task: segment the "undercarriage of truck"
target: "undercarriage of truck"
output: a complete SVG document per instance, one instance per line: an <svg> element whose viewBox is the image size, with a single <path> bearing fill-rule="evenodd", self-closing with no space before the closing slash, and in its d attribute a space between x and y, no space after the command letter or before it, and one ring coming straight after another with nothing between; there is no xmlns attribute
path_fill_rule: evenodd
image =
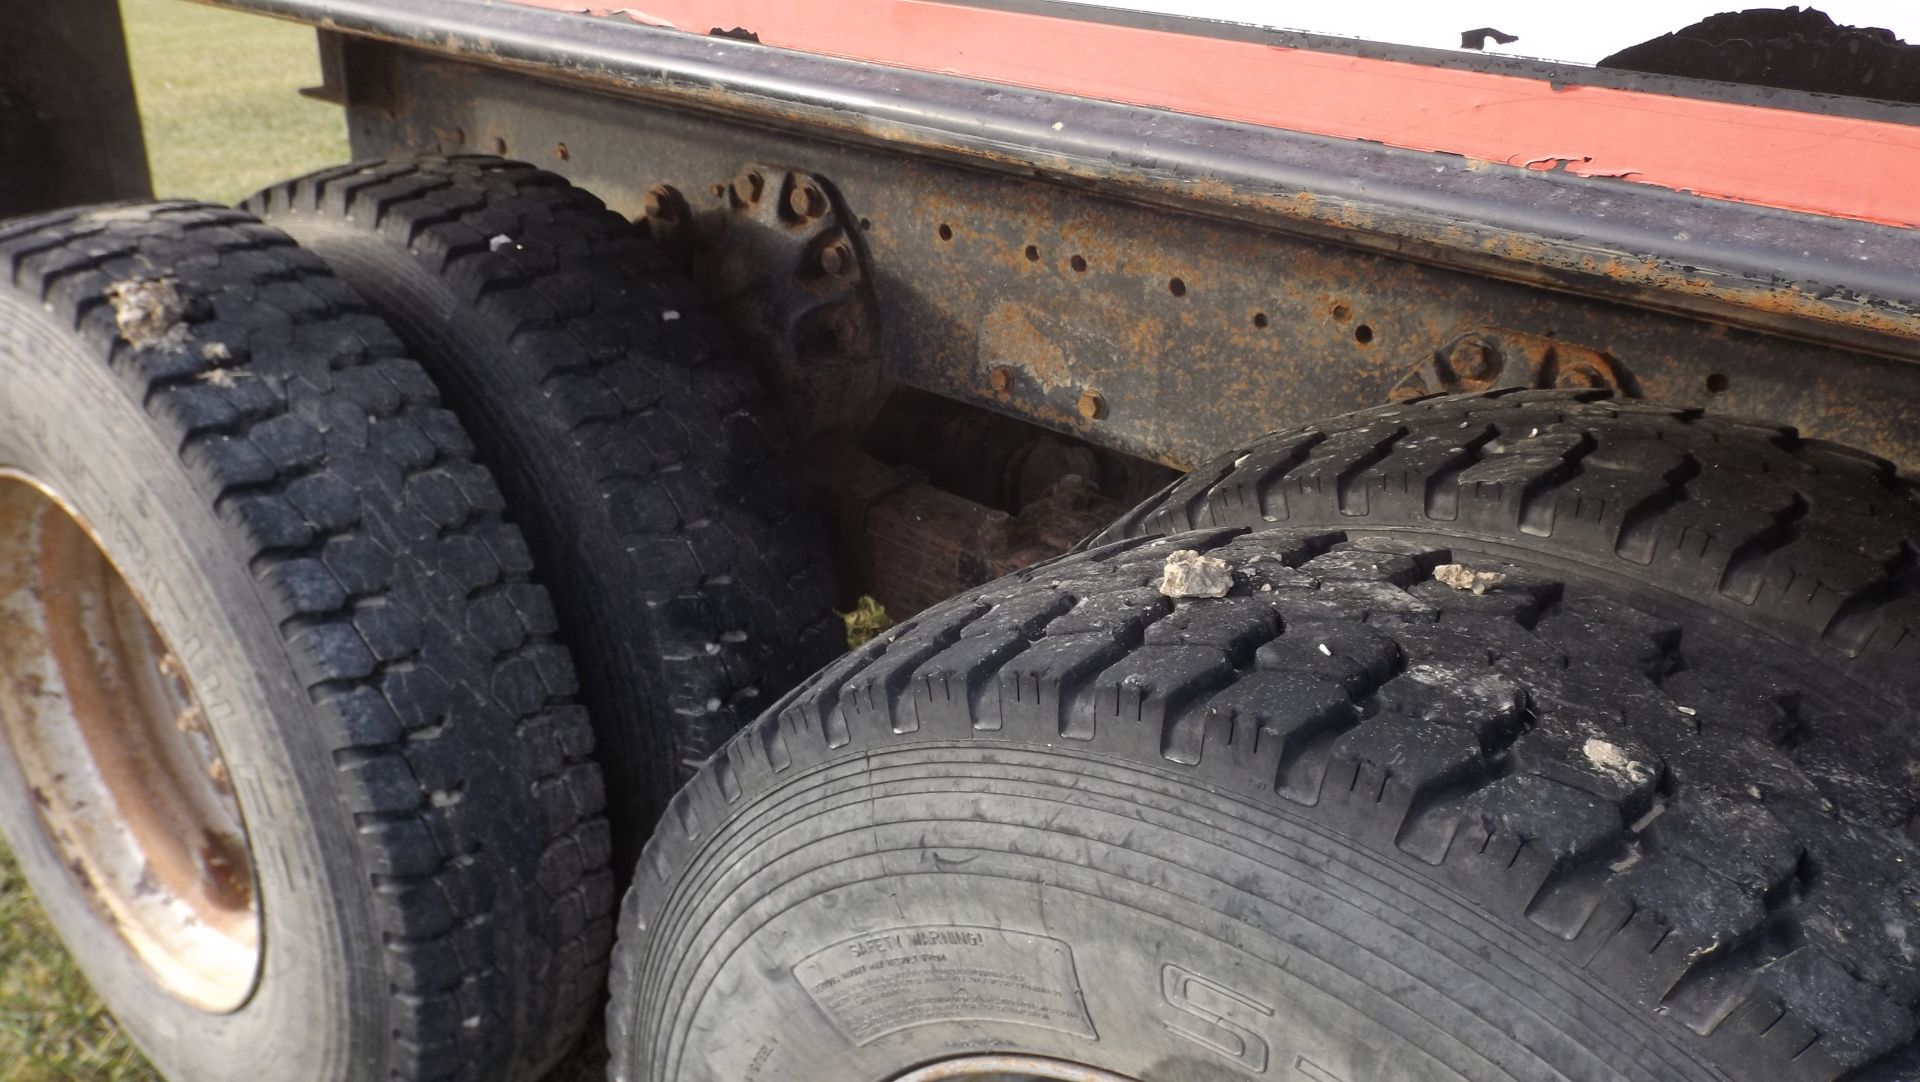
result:
<svg viewBox="0 0 1920 1082"><path fill-rule="evenodd" d="M1920 381L1920 49L1808 10L1717 15L1591 66L1483 52L1494 27L1449 50L1042 0L651 0L628 10L565 0L214 0L315 28L324 81L305 93L341 107L354 161L265 188L235 208L152 198L115 3L0 4L0 726L0 830L86 977L165 1078L537 1082L592 1029L631 1082L1212 1082L1916 1082L1920 1076Z"/></svg>

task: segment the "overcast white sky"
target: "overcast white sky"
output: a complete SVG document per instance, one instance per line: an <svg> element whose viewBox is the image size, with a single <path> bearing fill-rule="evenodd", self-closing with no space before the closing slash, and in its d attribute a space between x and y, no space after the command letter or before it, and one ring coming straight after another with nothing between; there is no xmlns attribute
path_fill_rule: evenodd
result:
<svg viewBox="0 0 1920 1082"><path fill-rule="evenodd" d="M1102 6L1208 18L1436 48L1458 48L1461 31L1489 26L1520 36L1518 41L1489 51L1554 60L1590 64L1619 49L1679 29L1715 12L1776 5L1752 0L1714 3L1694 0L1425 0L1084 0ZM1910 42L1920 43L1920 0L1830 0L1811 4L1841 23L1889 28Z"/></svg>

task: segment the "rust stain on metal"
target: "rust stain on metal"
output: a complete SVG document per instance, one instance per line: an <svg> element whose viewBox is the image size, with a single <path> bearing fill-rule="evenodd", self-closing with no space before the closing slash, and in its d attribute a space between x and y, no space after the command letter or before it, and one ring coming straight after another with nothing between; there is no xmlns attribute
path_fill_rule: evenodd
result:
<svg viewBox="0 0 1920 1082"><path fill-rule="evenodd" d="M938 163L901 152L926 143L925 132L868 118L789 112L804 137L761 125L760 103L710 88L710 111L684 114L641 101L606 98L576 119L609 156L576 155L575 178L617 206L637 211L649 187L664 182L698 193L739 168L730 147L767 142L789 160L816 162L857 208L883 311L887 373L901 383L1026 419L1180 469L1259 432L1382 401L1400 380L1465 334L1498 329L1554 342L1552 365L1529 363L1528 386L1620 386L1662 400L1779 417L1813 435L1851 443L1901 461L1917 462L1914 418L1899 411L1900 391L1920 380L1864 334L1920 336L1920 316L1838 297L1812 298L1774 281L1715 279L1630 253L1588 250L1523 235L1486 236L1447 219L1376 219L1374 211L1313 193L1244 191L1216 176L1175 175L1129 164L1050 158L1041 164L1004 150L949 147ZM416 106L479 129L531 137L576 95L565 88L395 52ZM1091 423L1077 407L1090 386L1108 402L1107 418ZM620 140L640 117L654 133L644 153ZM956 152L996 169L954 169ZM1806 373L1817 370L1831 385L1809 394ZM1741 304L1741 332L1696 313L1730 319ZM1753 327L1789 331L1793 337L1749 335ZM859 135L841 142L819 138L829 129ZM1510 362L1540 351L1515 347Z"/></svg>
<svg viewBox="0 0 1920 1082"><path fill-rule="evenodd" d="M824 134L833 133L886 144L900 150L929 150L1021 175L1043 174L1101 184L1134 198L1251 219L1389 253L1447 259L1450 252L1473 257L1472 269L1518 282L1565 287L1564 274L1577 273L1631 287L1645 296L1726 306L1755 313L1768 329L1790 320L1909 340L1920 340L1920 311L1826 296L1792 283L1704 277L1687 268L1620 254L1573 258L1564 240L1512 234L1469 234L1453 223L1382 218L1371 210L1307 192L1247 190L1213 177L1158 171L1125 161L1085 158L1045 149L957 144L951 135L848 110L777 101L749 90L680 81L669 85L605 70L591 73L558 70L553 62L502 56L492 42L447 36L410 42L456 55L478 56L502 67L615 87L631 95ZM622 15L660 26L666 21L632 9L587 7L571 9L604 15ZM1469 157L1468 168L1495 168ZM1612 165L1589 172L1620 171Z"/></svg>
<svg viewBox="0 0 1920 1082"><path fill-rule="evenodd" d="M1250 193L1216 178L1164 177L1148 171L1128 170L1064 159L1054 164L1062 175L1087 177L1189 205L1231 208L1338 234L1342 242L1399 253L1428 244L1439 250L1473 250L1500 262L1481 268L1525 283L1550 284L1549 268L1563 268L1641 288L1653 296L1672 295L1715 301L1800 320L1837 324L1900 337L1920 339L1920 313L1861 306L1840 307L1789 282L1728 282L1696 276L1685 269L1630 255L1583 255L1570 259L1564 243L1514 234L1474 237L1458 224L1409 226L1381 221L1364 209L1305 193ZM865 135L911 144L936 145L916 129L882 122L863 124L849 117L841 122ZM971 151L979 159L1007 168L1032 169L1030 159L987 149ZM805 110L788 110L785 120L818 123L822 119Z"/></svg>
<svg viewBox="0 0 1920 1082"><path fill-rule="evenodd" d="M1035 325L1035 320L1045 318L1043 314L1023 303L1009 300L997 303L989 310L980 330L980 357L1002 372L1023 371L1046 392L1077 386L1071 358L1053 337Z"/></svg>
<svg viewBox="0 0 1920 1082"><path fill-rule="evenodd" d="M864 423L887 389L881 366L878 316L871 277L862 260L858 221L826 178L766 163L740 167L729 182L715 186L724 204L720 209L695 214L676 186L655 185L645 200L646 227L726 312L769 384L776 388L791 428L803 436Z"/></svg>
<svg viewBox="0 0 1920 1082"><path fill-rule="evenodd" d="M254 902L254 885L245 841L231 834L208 831L204 834L198 853L203 878L209 899L216 905L227 910L238 911L250 908Z"/></svg>
<svg viewBox="0 0 1920 1082"><path fill-rule="evenodd" d="M1602 350L1518 330L1480 327L1456 337L1421 361L1388 392L1391 399L1400 400L1436 393L1465 393L1507 388L1609 389L1632 395L1638 391L1625 367Z"/></svg>
<svg viewBox="0 0 1920 1082"><path fill-rule="evenodd" d="M889 614L900 620L957 593L1061 553L1117 516L1125 506L1099 492L1086 477L1064 473L1015 512L996 509L929 483L925 474L911 467L889 466L849 443L825 442L812 446L805 458L817 490L827 495L829 512L836 522L843 579L881 602Z"/></svg>

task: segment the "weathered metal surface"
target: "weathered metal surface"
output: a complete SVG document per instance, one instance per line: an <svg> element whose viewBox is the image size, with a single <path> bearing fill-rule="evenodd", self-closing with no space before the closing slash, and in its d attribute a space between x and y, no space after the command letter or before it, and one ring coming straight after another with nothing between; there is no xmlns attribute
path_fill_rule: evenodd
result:
<svg viewBox="0 0 1920 1082"><path fill-rule="evenodd" d="M1920 232L1775 211L1652 188L1450 157L824 57L650 28L623 16L607 19L458 0L423 0L403 6L371 0L220 0L230 6L275 13L486 64L535 72L678 108L702 111L757 127L804 131L815 138L969 163L1000 174L1049 177L1133 201L1173 207L1491 275L1912 358L1920 358ZM781 158L813 168L810 156Z"/></svg>
<svg viewBox="0 0 1920 1082"><path fill-rule="evenodd" d="M117 0L0 0L0 218L78 204L149 196L151 187Z"/></svg>
<svg viewBox="0 0 1920 1082"><path fill-rule="evenodd" d="M316 34L321 80L319 84L303 88L298 92L304 97L336 105L346 105L345 74L346 36L333 31L319 30Z"/></svg>
<svg viewBox="0 0 1920 1082"><path fill-rule="evenodd" d="M792 432L803 441L830 430L856 430L870 419L884 394L877 306L856 218L827 178L759 163L742 166L728 182L716 182L707 193L720 206L697 213L679 188L661 184L647 193L640 222L685 267L708 298L719 304L783 407Z"/></svg>
<svg viewBox="0 0 1920 1082"><path fill-rule="evenodd" d="M1472 330L1437 349L1390 390L1389 397L1398 400L1440 393L1464 393L1513 388L1607 389L1631 395L1638 393L1626 368L1603 351L1543 336L1498 327Z"/></svg>
<svg viewBox="0 0 1920 1082"><path fill-rule="evenodd" d="M848 601L862 593L876 597L896 620L971 587L1063 552L1178 476L1176 472L1007 417L928 394L899 389L888 400L858 441L823 441L805 452L817 494L834 519L842 583L850 590Z"/></svg>
<svg viewBox="0 0 1920 1082"><path fill-rule="evenodd" d="M1178 478L1177 471L1039 428L1019 419L922 392L901 389L891 396L863 437L862 445L884 461L907 464L924 471L937 486L993 508L1019 512L1067 478L1078 477L1123 506L1132 506Z"/></svg>
<svg viewBox="0 0 1920 1082"><path fill-rule="evenodd" d="M1645 397L1781 421L1909 463L1919 461L1920 367L1908 362L1558 290L1541 288L1215 215L1179 213L1102 188L973 169L861 142L840 142L559 84L362 41L353 70L351 129L359 156L481 149L515 155L557 168L630 215L641 215L650 191L667 184L687 193L693 214L719 211L742 161L779 161L831 179L859 230L879 309L886 373L904 383L1184 469L1261 432L1383 402L1406 375L1465 334L1494 330L1517 341L1548 340L1598 356Z"/></svg>
<svg viewBox="0 0 1920 1082"><path fill-rule="evenodd" d="M1558 64L1532 77L1289 45L1274 38L1223 36L1205 19L1167 19L1158 26L1082 18L1069 6L1019 10L1004 6L907 0L811 0L806 4L770 4L762 0L645 0L644 22L698 34L709 28L751 24L752 40L774 47L1256 125L1527 168L1547 169L1775 207L1898 225L1920 225L1920 195L1905 181L1920 171L1920 109L1894 120L1834 115L1812 94L1761 106L1563 80ZM578 0L507 0L532 7L578 13Z"/></svg>
<svg viewBox="0 0 1920 1082"><path fill-rule="evenodd" d="M849 443L822 443L809 448L804 457L809 474L834 525L835 550L841 580L856 593L874 597L898 620L952 596L1063 552L1117 517L1128 506L1103 495L1087 477L1065 476L1015 512L994 508L929 483L928 474L913 466L888 466Z"/></svg>

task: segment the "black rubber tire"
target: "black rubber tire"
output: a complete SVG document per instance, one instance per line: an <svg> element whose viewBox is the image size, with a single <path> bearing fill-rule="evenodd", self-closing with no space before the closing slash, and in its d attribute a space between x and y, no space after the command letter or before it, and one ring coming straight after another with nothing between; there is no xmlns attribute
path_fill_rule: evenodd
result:
<svg viewBox="0 0 1920 1082"><path fill-rule="evenodd" d="M608 1022L615 1077L627 1082L881 1082L931 1062L989 1050L1052 1057L1157 1082L1273 1077L1351 1082L1819 1082L1913 1079L1920 850L1908 836L1915 743L1909 719L1771 639L1697 606L1527 561L1466 557L1507 579L1482 596L1434 581L1433 568L1466 554L1410 538L1228 529L1117 543L1063 557L938 606L833 665L752 726L675 801L624 904ZM1169 554L1187 548L1224 560L1233 577L1227 597L1172 602L1155 589Z"/></svg>
<svg viewBox="0 0 1920 1082"><path fill-rule="evenodd" d="M617 869L625 875L667 799L743 723L844 648L844 631L834 613L824 525L807 511L786 438L720 321L645 237L589 194L529 165L480 156L344 166L266 189L244 205L324 259L383 314L440 383L497 473L543 568L549 568L561 622L578 661L603 768L621 782L609 793Z"/></svg>
<svg viewBox="0 0 1920 1082"><path fill-rule="evenodd" d="M1910 103L1920 102L1920 46L1908 44L1886 29L1839 25L1820 10L1790 8L1735 11L1715 14L1673 33L1623 49L1599 61L1598 67Z"/></svg>
<svg viewBox="0 0 1920 1082"><path fill-rule="evenodd" d="M502 519L502 497L428 377L355 294L284 235L233 209L174 203L67 211L0 225L0 464L51 484L102 530L104 546L180 655L227 762L252 838L265 922L263 975L250 999L230 1015L200 1012L161 990L95 910L40 830L12 757L0 746L0 823L49 915L103 999L163 1073L180 1080L534 1079L600 1004L614 897L601 781L570 661L520 535ZM162 307L165 325L121 334L108 287L125 282L168 282L181 303Z"/></svg>
<svg viewBox="0 0 1920 1082"><path fill-rule="evenodd" d="M1613 397L1608 392L1519 391L1439 397L1353 413L1326 423L1270 434L1181 478L1088 542L1214 526L1330 527L1444 538L1453 545L1595 569L1762 630L1907 710L1920 709L1920 492L1888 463L1848 447L1800 438L1792 429Z"/></svg>

